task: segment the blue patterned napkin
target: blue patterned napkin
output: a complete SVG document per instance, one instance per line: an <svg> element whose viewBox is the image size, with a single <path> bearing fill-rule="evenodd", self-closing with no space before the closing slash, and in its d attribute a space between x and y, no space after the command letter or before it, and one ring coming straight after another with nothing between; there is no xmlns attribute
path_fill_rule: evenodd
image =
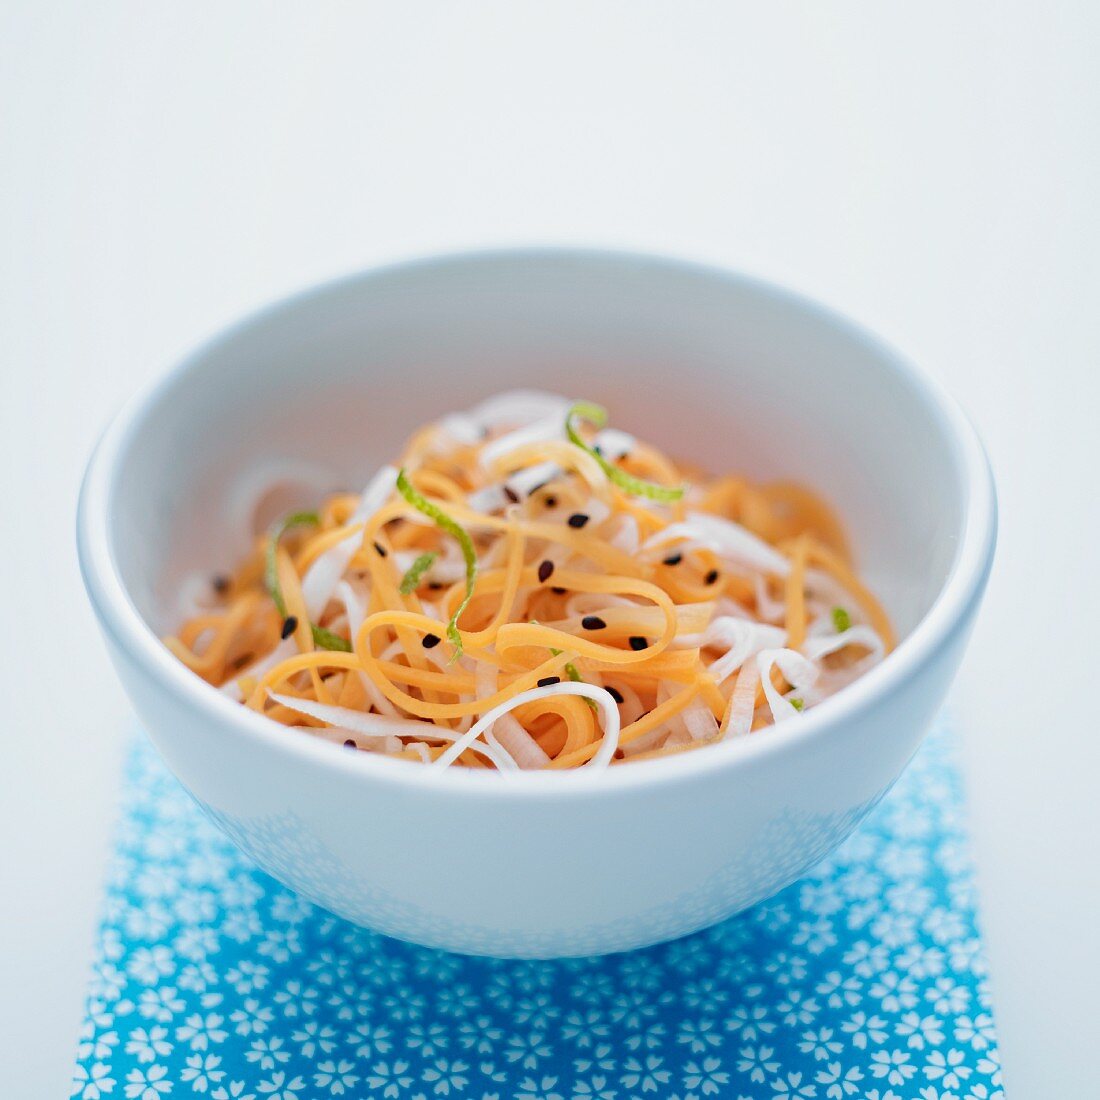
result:
<svg viewBox="0 0 1100 1100"><path fill-rule="evenodd" d="M321 1098L495 1098L499 1100L684 1100L726 1096L742 1100L992 1100L1003 1096L982 948L975 924L972 875L960 816L961 794L947 733L934 732L895 789L851 839L807 877L767 902L705 932L660 947L602 958L547 962L482 960L419 949L352 926L313 906L258 871L206 820L143 740L129 759L125 802L72 1092L83 1100L175 1100L197 1094L215 1100L317 1100Z"/></svg>

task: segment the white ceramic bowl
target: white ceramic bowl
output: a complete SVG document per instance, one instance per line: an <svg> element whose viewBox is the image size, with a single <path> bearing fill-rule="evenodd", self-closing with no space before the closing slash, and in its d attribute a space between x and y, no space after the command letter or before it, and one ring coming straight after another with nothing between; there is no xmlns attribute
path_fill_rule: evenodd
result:
<svg viewBox="0 0 1100 1100"><path fill-rule="evenodd" d="M576 251L517 251L444 257L372 271L314 289L258 313L207 343L123 411L102 439L87 471L77 524L84 578L118 672L146 728L171 769L227 834L268 873L345 918L421 944L480 954L543 957L600 953L638 947L701 929L778 891L836 846L891 786L917 747L957 668L990 568L995 538L995 497L987 461L968 421L934 384L879 341L812 303L740 275L642 256ZM157 640L175 624L176 585L187 570L224 568L241 549L229 533L227 486L249 468L282 456L330 470L333 486L358 486L418 423L502 389L535 386L603 402L618 424L710 469L804 480L836 503L849 528L863 574L883 599L903 638L895 653L858 683L784 726L700 752L593 773L507 775L445 770L359 754L284 729L232 703L188 672Z"/></svg>

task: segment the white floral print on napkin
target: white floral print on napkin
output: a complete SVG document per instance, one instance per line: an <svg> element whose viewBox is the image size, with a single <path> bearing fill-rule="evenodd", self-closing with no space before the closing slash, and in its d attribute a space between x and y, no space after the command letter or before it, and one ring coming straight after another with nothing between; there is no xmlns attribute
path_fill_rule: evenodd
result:
<svg viewBox="0 0 1100 1100"><path fill-rule="evenodd" d="M251 866L204 817L144 742L135 746L128 764L125 802L71 1096L87 1100L174 1100L195 1094L215 1100L315 1100L332 1097L596 1100L733 1098L747 1100L1001 1100L1003 1092L982 948L975 922L972 874L960 815L962 799L947 731L933 733L897 786L840 850L780 895L703 933L648 950L601 958L543 962L474 959L421 949L352 926L299 898Z"/></svg>

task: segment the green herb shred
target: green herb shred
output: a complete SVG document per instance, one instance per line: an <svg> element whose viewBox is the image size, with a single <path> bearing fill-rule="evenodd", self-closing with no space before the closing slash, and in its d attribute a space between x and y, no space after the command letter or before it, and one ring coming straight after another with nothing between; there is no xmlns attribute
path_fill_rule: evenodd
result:
<svg viewBox="0 0 1100 1100"><path fill-rule="evenodd" d="M462 642L457 623L472 598L477 572L477 558L473 543L466 530L437 506L426 499L414 488L408 478L406 471L402 468L397 475L396 487L407 502L432 521L442 530L456 539L459 544L465 564L466 573L465 596L447 625L447 636L455 650L450 661L456 660L462 653Z"/></svg>
<svg viewBox="0 0 1100 1100"><path fill-rule="evenodd" d="M574 421L578 419L586 420L599 430L607 423L607 412L602 406L589 402L576 402L566 414L565 430L570 441L594 458L609 479L626 493L660 502L671 502L683 498L685 487L667 487L630 475L607 461L599 451L585 442L575 427Z"/></svg>
<svg viewBox="0 0 1100 1100"><path fill-rule="evenodd" d="M431 567L438 557L436 552L427 552L417 557L400 582L399 590L402 595L408 595L415 591L424 575Z"/></svg>
<svg viewBox="0 0 1100 1100"><path fill-rule="evenodd" d="M832 611L832 620L837 633L842 633L851 628L852 624L850 615L848 611L841 607L835 607Z"/></svg>
<svg viewBox="0 0 1100 1100"><path fill-rule="evenodd" d="M264 573L265 585L280 615L285 619L287 615L287 608L278 578L277 551L279 541L284 533L292 528L302 526L317 526L321 522L316 512L298 512L290 515L275 524L269 529L265 557L265 569ZM350 652L352 647L350 643L332 632L311 623L310 627L314 644L323 649L337 651Z"/></svg>

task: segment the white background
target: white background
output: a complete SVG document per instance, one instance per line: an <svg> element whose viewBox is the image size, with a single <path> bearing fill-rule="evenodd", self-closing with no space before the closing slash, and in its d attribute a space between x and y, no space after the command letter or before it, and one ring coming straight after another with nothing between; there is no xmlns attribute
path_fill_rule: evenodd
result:
<svg viewBox="0 0 1100 1100"><path fill-rule="evenodd" d="M122 399L201 337L245 310L312 281L391 258L468 245L561 242L618 244L713 260L789 284L865 321L940 376L972 412L990 447L1002 499L1002 543L986 610L955 696L964 724L984 914L1009 1098L1096 1095L1095 1035L1100 991L1100 816L1095 639L1100 603L1095 575L1100 269L1100 68L1096 64L1100 11L1090 3L740 4L729 3L67 4L31 1L0 6L0 488L2 748L0 786L0 1055L7 1097L66 1096L127 710L97 639L76 572L71 528L80 469L102 425Z"/></svg>

